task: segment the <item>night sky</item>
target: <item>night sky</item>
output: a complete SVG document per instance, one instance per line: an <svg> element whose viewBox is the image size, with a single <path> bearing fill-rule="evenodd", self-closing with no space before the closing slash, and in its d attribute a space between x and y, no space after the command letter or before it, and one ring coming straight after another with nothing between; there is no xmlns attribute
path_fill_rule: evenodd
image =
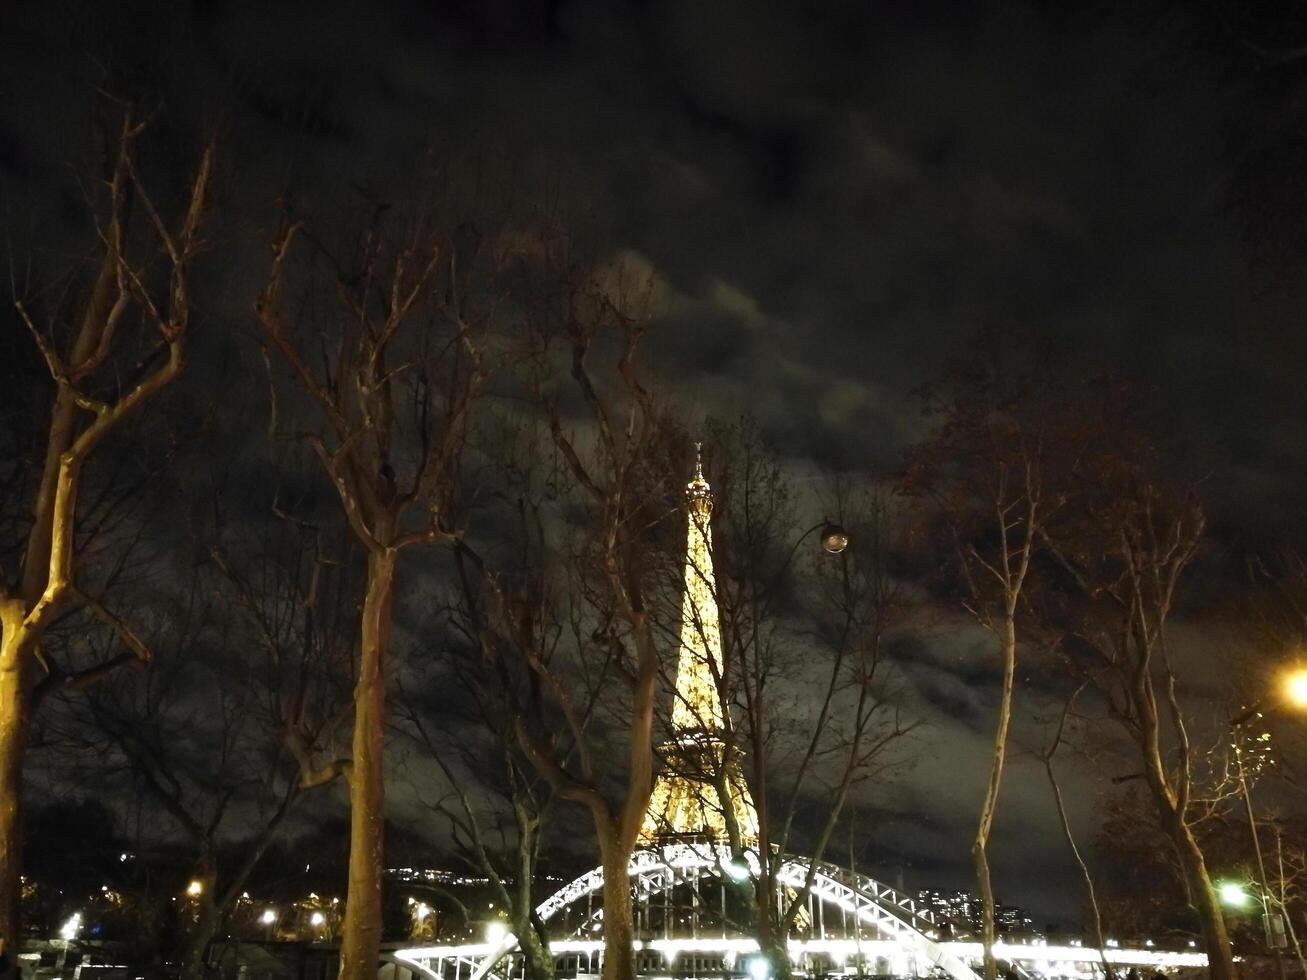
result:
<svg viewBox="0 0 1307 980"><path fill-rule="evenodd" d="M983 325L1047 335L1081 371L1118 370L1148 388L1152 427L1179 471L1205 477L1214 530L1206 593L1216 594L1246 556L1307 532L1307 413L1302 381L1307 345L1307 57L1307 20L1293 4L1141 3L1065 5L1052 3L714 2L253 3L194 0L188 3L12 3L0 16L0 216L11 253L58 263L85 231L84 186L92 167L96 86L132 92L157 108L161 159L183 169L206 134L217 132L221 157L220 261L207 268L194 383L251 337L250 300L267 269L258 241L279 192L292 185L308 211L357 186L383 197L433 153L485 158L569 202L597 249L655 274L668 312L651 338L651 367L691 416L753 414L797 470L890 474L925 423L910 394ZM970 885L968 848L986 769L996 662L985 638L959 621L914 645L905 664L916 704L927 720L919 766L891 785L864 789L865 857L891 883L902 868L908 886ZM999 899L1074 915L1080 899L1063 894L1069 871L1040 772L1018 754L1006 783L993 853ZM1077 814L1086 819L1110 772L1082 771L1070 779ZM1177 634L1196 658L1212 643L1182 621Z"/></svg>

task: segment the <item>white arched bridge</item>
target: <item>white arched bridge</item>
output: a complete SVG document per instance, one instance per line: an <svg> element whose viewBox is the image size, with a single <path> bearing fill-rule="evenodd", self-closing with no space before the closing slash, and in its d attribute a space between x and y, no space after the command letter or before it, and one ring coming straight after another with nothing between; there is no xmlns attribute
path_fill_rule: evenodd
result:
<svg viewBox="0 0 1307 980"><path fill-rule="evenodd" d="M790 935L789 953L795 972L815 975L868 974L979 980L980 943L948 939L948 928L914 900L869 877L829 864L795 856L784 858L778 874L780 903L799 893L812 873L811 887ZM670 843L635 852L628 868L635 916L637 969L641 975L663 978L765 974L751 966L759 947L741 928L729 879L758 874L757 865L743 867L722 844ZM538 906L536 912L547 927L560 978L599 974L602 964L602 869L597 868L572 881ZM514 980L525 973L516 937L508 933L496 941L399 949L386 956L396 972L408 972L425 980ZM1019 973L1047 976L1088 976L1102 967L1099 950L1082 947L999 943L994 953ZM1116 964L1160 969L1206 966L1206 957L1198 952L1108 949L1106 958Z"/></svg>

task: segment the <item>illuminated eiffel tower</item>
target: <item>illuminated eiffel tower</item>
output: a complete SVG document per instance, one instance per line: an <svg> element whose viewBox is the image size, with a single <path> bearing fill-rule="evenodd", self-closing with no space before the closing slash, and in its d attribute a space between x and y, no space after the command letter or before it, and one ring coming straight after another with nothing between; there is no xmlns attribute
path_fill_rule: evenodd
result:
<svg viewBox="0 0 1307 980"><path fill-rule="evenodd" d="M683 839L728 843L726 807L733 813L742 845L757 845L758 817L736 753L728 749L724 737L724 715L717 684L721 671L722 653L711 544L712 493L702 470L701 444L696 444L698 455L693 479L687 486L687 536L682 619L671 738L660 747L666 764L656 781L640 832L640 844ZM727 798L724 806L717 786L724 782Z"/></svg>

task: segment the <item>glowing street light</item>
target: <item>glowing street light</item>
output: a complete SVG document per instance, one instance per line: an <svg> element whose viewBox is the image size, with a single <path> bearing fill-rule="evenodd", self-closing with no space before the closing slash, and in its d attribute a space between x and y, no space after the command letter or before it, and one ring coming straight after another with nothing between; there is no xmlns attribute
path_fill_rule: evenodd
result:
<svg viewBox="0 0 1307 980"><path fill-rule="evenodd" d="M323 926L325 922L325 917L321 911L314 911L310 917L310 925L316 928L319 928Z"/></svg>
<svg viewBox="0 0 1307 980"><path fill-rule="evenodd" d="M261 922L265 925L272 925L277 919L277 913L272 907L264 910L261 916Z"/></svg>
<svg viewBox="0 0 1307 980"><path fill-rule="evenodd" d="M503 941L507 934L507 929L503 922L496 920L492 920L486 925L485 935L487 943L493 947L498 945Z"/></svg>
<svg viewBox="0 0 1307 980"><path fill-rule="evenodd" d="M749 867L742 861L738 860L732 860L725 863L724 868L725 872L730 879L737 882L743 882L750 877Z"/></svg>
<svg viewBox="0 0 1307 980"><path fill-rule="evenodd" d="M203 892L204 888L203 882L198 879L192 879L188 885L185 893L192 898L200 896Z"/></svg>
<svg viewBox="0 0 1307 980"><path fill-rule="evenodd" d="M829 554L840 554L848 547L849 537L844 528L837 524L827 524L822 528L821 542L823 549Z"/></svg>
<svg viewBox="0 0 1307 980"><path fill-rule="evenodd" d="M747 961L747 970L752 980L768 980L771 975L771 968L769 963L765 956L754 956Z"/></svg>
<svg viewBox="0 0 1307 980"><path fill-rule="evenodd" d="M1238 909L1247 907L1251 899L1243 884L1236 882L1223 882L1218 885L1218 895L1221 902L1229 907Z"/></svg>
<svg viewBox="0 0 1307 980"><path fill-rule="evenodd" d="M76 939L81 930L82 920L81 912L75 912L67 919L60 929L59 933L61 937L66 943Z"/></svg>
<svg viewBox="0 0 1307 980"><path fill-rule="evenodd" d="M1286 701L1293 707L1300 710L1307 710L1307 668L1297 668L1286 675L1283 682L1283 694Z"/></svg>

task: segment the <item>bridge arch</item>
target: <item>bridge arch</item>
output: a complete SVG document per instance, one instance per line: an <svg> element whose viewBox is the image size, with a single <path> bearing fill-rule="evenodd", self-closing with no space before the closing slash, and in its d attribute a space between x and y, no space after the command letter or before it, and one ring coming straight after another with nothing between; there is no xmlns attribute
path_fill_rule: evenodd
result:
<svg viewBox="0 0 1307 980"><path fill-rule="evenodd" d="M888 941L903 954L942 971L954 980L978 980L976 972L940 942L940 924L912 899L871 878L831 864L797 856L785 856L777 876L780 884L799 890L812 874L811 907L820 918L827 908L838 911L843 921L854 918L859 938L863 927L870 927L875 938L829 940L823 936L790 941L792 960L815 955L845 957ZM637 917L659 896L665 896L673 889L728 876L757 875L757 858L750 854L747 869L734 862L728 847L713 844L675 843L634 852L628 870ZM594 901L603 890L603 868L596 868L571 881L536 907L537 916L551 929L551 950L556 956L573 955L591 957L601 945L602 907ZM497 942L404 950L396 954L442 980L507 980L508 973L499 966L517 950L517 938L509 934ZM746 937L728 935L724 925L721 936L697 936L687 939L659 939L647 934L637 941L637 955L644 952L671 958L690 951L716 953L732 962L757 950L756 942Z"/></svg>

